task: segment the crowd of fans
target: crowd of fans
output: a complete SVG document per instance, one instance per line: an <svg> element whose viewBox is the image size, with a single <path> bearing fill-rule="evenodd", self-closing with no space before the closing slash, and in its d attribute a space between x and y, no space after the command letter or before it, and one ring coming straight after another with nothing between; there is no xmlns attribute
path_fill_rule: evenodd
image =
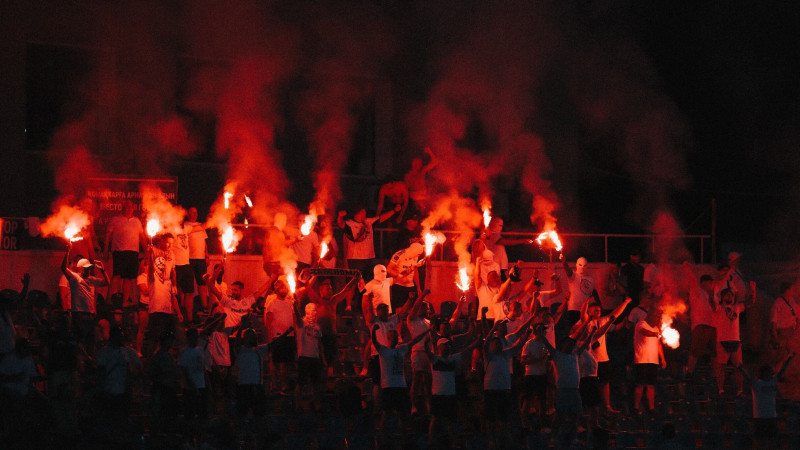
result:
<svg viewBox="0 0 800 450"><path fill-rule="evenodd" d="M676 287L667 267L653 262L644 265L636 249L625 264L611 265L602 284L587 272L587 259L578 258L540 279L538 272L524 280L519 264L509 264L504 246L522 243L502 237L502 221L497 217L473 242L472 291L437 308L426 300L426 260L415 214L403 219L393 256L384 264L376 260L373 226L405 212L424 210L425 190L417 183L413 194L394 195L397 185L382 189L380 211L371 218L364 209L337 215L327 256L320 259L318 230L297 237L286 232L288 218L277 214L263 241L263 268L269 281L255 289L225 277L226 261L208 268L207 234L191 207L180 234L163 233L149 240L130 202L110 224L102 247L90 231L64 253L58 300L51 303L42 291L29 292L30 276L22 279L22 291L7 289L0 293L0 388L2 392L2 439L11 446L35 446L43 440L85 446L88 427L99 442L113 442L137 415L150 417L147 434L165 431L177 417L203 425L221 417L234 421L279 410L373 418L378 445L391 444L393 430L402 432L421 420L428 421L428 445L439 448L466 446L457 430L474 417L494 448L515 447L508 425L514 420L519 429L552 434L554 447L569 447L584 430L598 447L604 432L621 415L655 415L655 385L669 363L671 377L691 381L701 360L709 362L720 396L742 397L746 377L753 395L754 436L767 442L775 436L777 379L787 366L798 315L795 290L790 287L775 304L769 341L782 350L779 359L751 374L744 370L739 319L757 300L755 284L746 282L738 267L741 255L733 252L713 277L683 262L683 286ZM663 347L666 319L685 326L681 354ZM297 256L297 281L286 274L279 257L288 248ZM673 314L666 299L676 290L685 309ZM203 448L227 448L234 444L220 440ZM732 383L725 384L728 366L735 368ZM183 445L202 447L196 436ZM112 262L113 272L109 274L101 259ZM422 175L429 167L416 164Z"/></svg>

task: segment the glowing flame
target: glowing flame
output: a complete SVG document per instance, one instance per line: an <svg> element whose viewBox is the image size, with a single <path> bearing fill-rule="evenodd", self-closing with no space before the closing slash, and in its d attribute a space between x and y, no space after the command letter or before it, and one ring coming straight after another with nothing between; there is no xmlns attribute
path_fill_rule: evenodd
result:
<svg viewBox="0 0 800 450"><path fill-rule="evenodd" d="M229 223L224 228L220 237L222 243L223 249L225 253L231 253L235 251L238 244L238 239L234 229Z"/></svg>
<svg viewBox="0 0 800 450"><path fill-rule="evenodd" d="M542 246L544 241L550 241L556 251L561 251L563 247L558 235L555 230L552 230L540 233L536 240L539 245Z"/></svg>
<svg viewBox="0 0 800 450"><path fill-rule="evenodd" d="M253 206L253 204L251 200L248 195L246 195L245 193L244 198L248 207L252 208Z"/></svg>
<svg viewBox="0 0 800 450"><path fill-rule="evenodd" d="M426 231L423 235L424 244L426 257L429 257L431 255L436 244L443 244L447 238L442 233L438 232L434 232Z"/></svg>
<svg viewBox="0 0 800 450"><path fill-rule="evenodd" d="M311 215L306 215L304 219L304 223L301 225L300 229L301 233L304 237L309 235L316 220L316 217L315 217Z"/></svg>
<svg viewBox="0 0 800 450"><path fill-rule="evenodd" d="M65 238L71 242L79 241L83 239L82 237L76 235L80 232L81 228L74 224L68 224L64 230L64 234Z"/></svg>
<svg viewBox="0 0 800 450"><path fill-rule="evenodd" d="M680 333L675 329L671 327L673 320L672 315L666 312L662 315L661 336L662 342L666 345L673 349L679 348L680 344Z"/></svg>
<svg viewBox="0 0 800 450"><path fill-rule="evenodd" d="M484 209L483 212L483 223L485 228L488 228L492 218L490 209Z"/></svg>
<svg viewBox="0 0 800 450"><path fill-rule="evenodd" d="M328 244L327 242L323 242L321 243L320 252L320 259L324 258L327 254L329 250Z"/></svg>
<svg viewBox="0 0 800 450"><path fill-rule="evenodd" d="M148 220L146 226L146 232L151 238L158 234L161 229L161 225L158 218L153 217Z"/></svg>
<svg viewBox="0 0 800 450"><path fill-rule="evenodd" d="M231 192L226 191L223 195L224 197L224 207L225 209L229 209L230 205L230 200L233 196L234 194Z"/></svg>
<svg viewBox="0 0 800 450"><path fill-rule="evenodd" d="M663 324L661 328L662 342L667 345L671 348L675 349L680 346L680 333L675 329L668 325Z"/></svg>
<svg viewBox="0 0 800 450"><path fill-rule="evenodd" d="M249 228L249 222L247 218L244 218L244 222L245 228Z"/></svg>
<svg viewBox="0 0 800 450"><path fill-rule="evenodd" d="M286 278L291 294L295 294L296 290L296 281L295 274L293 270L287 270L286 273Z"/></svg>
<svg viewBox="0 0 800 450"><path fill-rule="evenodd" d="M457 287L463 292L467 292L469 290L471 281L466 267L459 268L458 277L456 283Z"/></svg>

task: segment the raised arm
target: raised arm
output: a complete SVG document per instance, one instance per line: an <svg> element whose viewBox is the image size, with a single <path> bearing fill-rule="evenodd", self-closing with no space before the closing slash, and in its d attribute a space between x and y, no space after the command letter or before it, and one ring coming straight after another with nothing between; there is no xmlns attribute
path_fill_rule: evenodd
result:
<svg viewBox="0 0 800 450"><path fill-rule="evenodd" d="M213 296L217 298L217 301L221 301L223 294L217 287L215 281L223 269L223 265L221 264L215 268L211 274L204 274L203 279L207 286L209 291Z"/></svg>
<svg viewBox="0 0 800 450"><path fill-rule="evenodd" d="M788 367L790 360L796 355L793 353L788 353L784 359L781 366L780 367L776 376L777 376L779 380L781 378Z"/></svg>
<svg viewBox="0 0 800 450"><path fill-rule="evenodd" d="M387 196L386 190L387 190L388 183L382 185L379 190L379 195L378 193L379 198L376 213L377 216L380 216L383 211L384 205L385 200Z"/></svg>
<svg viewBox="0 0 800 450"><path fill-rule="evenodd" d="M438 162L437 158L433 152L430 147L426 147L424 151L429 157L430 159L429 163L423 167L421 171L423 176L428 172L437 166Z"/></svg>
<svg viewBox="0 0 800 450"><path fill-rule="evenodd" d="M554 323L558 323L566 310L568 305L568 301L566 300L562 302L556 313L553 318L554 322Z"/></svg>
<svg viewBox="0 0 800 450"><path fill-rule="evenodd" d="M421 304L425 297L430 294L431 291L427 288L413 303L407 302L401 307L394 312L399 315L403 315L407 313L409 309L412 309L413 305Z"/></svg>
<svg viewBox="0 0 800 450"><path fill-rule="evenodd" d="M572 270L569 266L567 261L562 252L559 256L559 258L562 262L563 263L563 267L566 273L568 278L572 278L573 274Z"/></svg>
<svg viewBox="0 0 800 450"><path fill-rule="evenodd" d="M417 297L413 304L407 317L407 321L411 321L419 316L419 312L422 304L422 299L430 293L430 290L425 289L427 290L421 295Z"/></svg>
<svg viewBox="0 0 800 450"><path fill-rule="evenodd" d="M61 266L61 271L67 279L69 279L70 275L68 267L69 253L70 254L71 247L71 243L67 243L67 249L64 255Z"/></svg>
<svg viewBox="0 0 800 450"><path fill-rule="evenodd" d="M347 298L350 294L350 290L354 289L360 279L360 275L354 275L348 282L340 291L332 296L330 300L330 304L336 305L343 300Z"/></svg>
<svg viewBox="0 0 800 450"><path fill-rule="evenodd" d="M401 211L401 206L399 205L395 205L395 208L391 210L385 212L381 214L372 219L378 222L378 223L382 223L387 220L391 217L397 212Z"/></svg>
<svg viewBox="0 0 800 450"><path fill-rule="evenodd" d="M383 345L378 342L377 335L377 330L381 327L377 324L375 324L372 329L371 336L371 341L375 349L375 350L379 352L382 347L385 347Z"/></svg>

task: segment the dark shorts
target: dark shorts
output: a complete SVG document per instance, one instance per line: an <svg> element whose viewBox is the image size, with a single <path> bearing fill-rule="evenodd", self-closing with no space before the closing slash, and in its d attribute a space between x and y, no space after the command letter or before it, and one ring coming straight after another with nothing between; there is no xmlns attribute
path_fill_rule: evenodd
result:
<svg viewBox="0 0 800 450"><path fill-rule="evenodd" d="M696 325L692 331L691 336L690 354L694 357L699 358L706 354L713 356L716 356L716 328L708 325Z"/></svg>
<svg viewBox="0 0 800 450"><path fill-rule="evenodd" d="M296 351L296 338L293 336L284 336L274 339L270 345L272 361L275 363L289 363L295 361Z"/></svg>
<svg viewBox="0 0 800 450"><path fill-rule="evenodd" d="M336 361L337 357L338 349L337 347L336 336L332 335L323 334L320 339L326 363L330 366Z"/></svg>
<svg viewBox="0 0 800 450"><path fill-rule="evenodd" d="M384 411L395 411L401 413L409 413L411 408L408 388L381 388L381 409Z"/></svg>
<svg viewBox="0 0 800 450"><path fill-rule="evenodd" d="M431 415L440 418L454 418L457 416L458 406L457 396L453 395L432 395L430 401L430 407Z"/></svg>
<svg viewBox="0 0 800 450"><path fill-rule="evenodd" d="M181 293L185 294L189 294L194 293L194 273L192 269L191 265L176 265L175 267L176 279L177 285Z"/></svg>
<svg viewBox="0 0 800 450"><path fill-rule="evenodd" d="M372 380L375 385L380 385L381 376L380 361L378 354L373 356L371 356L368 362L368 370L367 374Z"/></svg>
<svg viewBox="0 0 800 450"><path fill-rule="evenodd" d="M571 388L558 388L556 392L556 411L559 413L567 413L579 415L582 414L582 403L579 389Z"/></svg>
<svg viewBox="0 0 800 450"><path fill-rule="evenodd" d="M531 398L535 396L541 400L546 399L546 395L548 382L546 373L545 375L527 375L523 377L522 388L522 394L524 398Z"/></svg>
<svg viewBox="0 0 800 450"><path fill-rule="evenodd" d="M315 358L299 356L297 362L298 385L304 385L321 382L322 376L323 365L321 358Z"/></svg>
<svg viewBox="0 0 800 450"><path fill-rule="evenodd" d="M204 282L203 277L207 272L207 264L205 259L190 259L190 266L193 272L194 278L197 286L201 286L205 285L205 280Z"/></svg>
<svg viewBox="0 0 800 450"><path fill-rule="evenodd" d="M138 275L138 269L139 263L138 258L139 254L135 251L112 251L113 276L118 276L123 279L136 279Z"/></svg>
<svg viewBox="0 0 800 450"><path fill-rule="evenodd" d="M741 341L721 341L720 344L725 351L726 352L730 354L737 352L739 350L740 342Z"/></svg>
<svg viewBox="0 0 800 450"><path fill-rule="evenodd" d="M754 436L757 438L772 438L776 437L778 433L777 422L777 418L753 418L753 426Z"/></svg>
<svg viewBox="0 0 800 450"><path fill-rule="evenodd" d="M633 365L635 384L640 385L655 385L656 383L659 365L650 363L642 363Z"/></svg>
<svg viewBox="0 0 800 450"><path fill-rule="evenodd" d="M598 377L582 377L580 381L579 389L582 402L582 406L587 408L600 406L602 403L602 398L600 393L600 389Z"/></svg>
<svg viewBox="0 0 800 450"><path fill-rule="evenodd" d="M487 420L502 421L507 421L508 419L509 410L514 406L511 400L511 390L484 390L485 416Z"/></svg>
<svg viewBox="0 0 800 450"><path fill-rule="evenodd" d="M598 368L598 374L597 378L601 384L609 383L613 379L613 375L614 369L611 361L597 362Z"/></svg>

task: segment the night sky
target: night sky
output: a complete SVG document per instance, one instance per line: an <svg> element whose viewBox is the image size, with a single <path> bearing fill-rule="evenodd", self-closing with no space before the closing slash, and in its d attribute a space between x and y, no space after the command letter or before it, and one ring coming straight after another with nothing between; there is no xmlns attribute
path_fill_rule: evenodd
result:
<svg viewBox="0 0 800 450"><path fill-rule="evenodd" d="M27 147L47 151L54 181L42 188L49 202L93 170L108 173L139 173L179 175L180 201L207 208L230 178L293 203L301 210L320 194L313 186L328 182L336 199L337 175L321 181L320 173L364 174L375 129L372 79L390 82L394 125L391 138L394 175L402 175L426 144L434 148L442 161L432 183L441 193L453 188L468 197L492 194L510 229L529 229L534 194L559 206L554 213L561 231L583 233L648 233L656 211L673 213L685 234L711 233L712 199L716 199L717 231L722 246L758 246L763 258L796 259L800 155L796 150L800 120L800 34L796 32L800 9L795 2L672 2L375 1L270 3L242 1L221 8L213 2L153 3L149 7L99 2L94 11L95 39L117 44L114 90L107 89L108 70L92 52L40 56L80 83L37 93L36 86L54 86L52 66L37 74L28 54L28 111L53 132L28 135ZM93 133L104 113L118 128L111 143ZM228 173L199 173L193 162L228 162ZM81 145L86 167L76 171L69 163ZM275 166L276 172L256 173L251 167ZM61 96L61 106L53 109L46 100ZM36 99L44 99L38 110L30 108ZM107 104L126 105L108 112Z"/></svg>

